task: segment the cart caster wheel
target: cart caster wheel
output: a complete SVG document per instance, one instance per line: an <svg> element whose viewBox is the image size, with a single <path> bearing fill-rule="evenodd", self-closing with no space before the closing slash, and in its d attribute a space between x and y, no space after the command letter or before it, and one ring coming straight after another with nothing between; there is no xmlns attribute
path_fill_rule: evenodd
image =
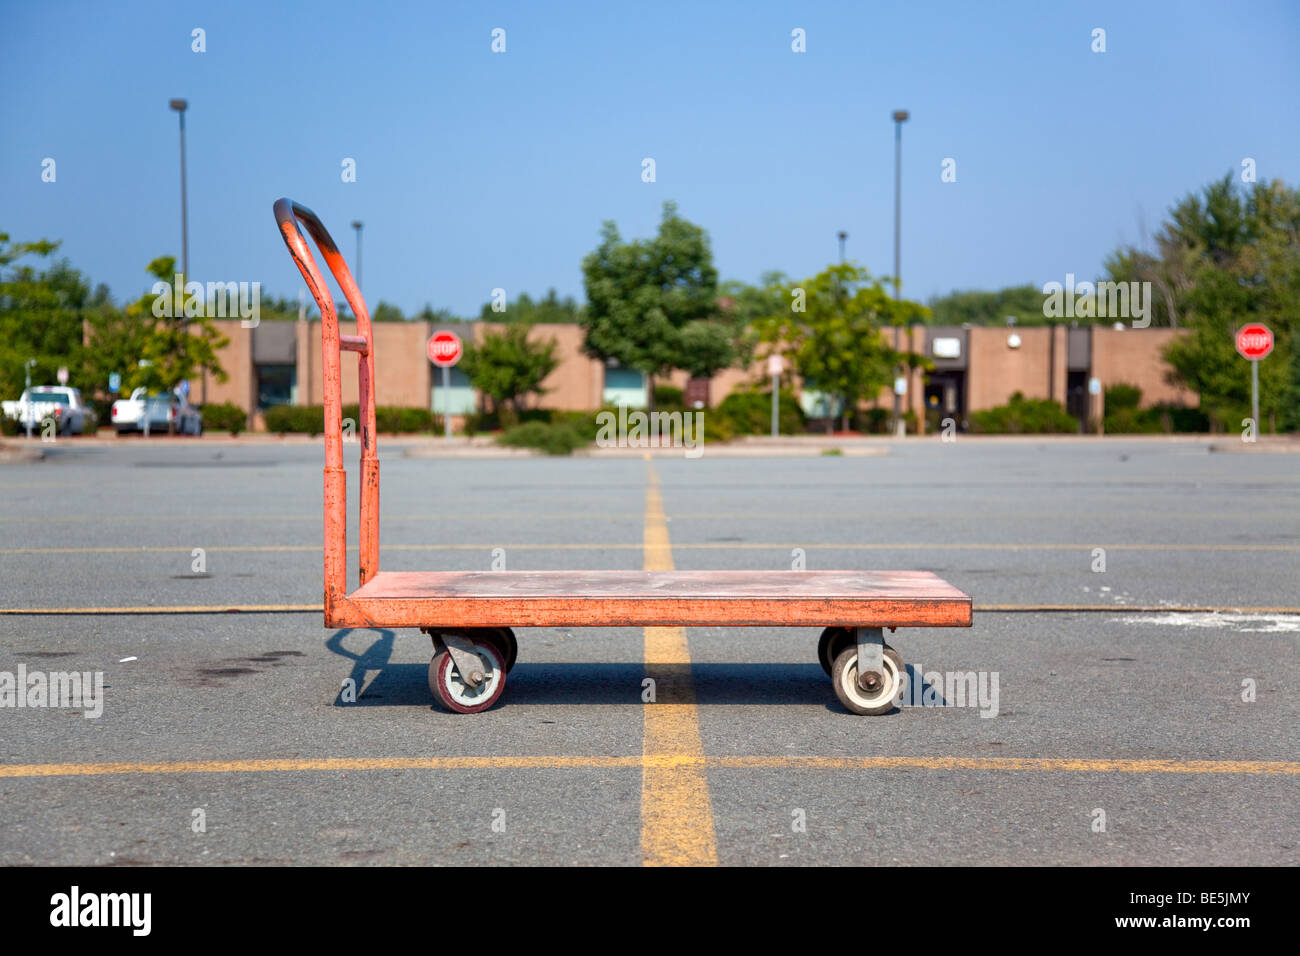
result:
<svg viewBox="0 0 1300 956"><path fill-rule="evenodd" d="M484 663L485 681L477 687L473 687L462 678L449 652L444 648L435 654L429 666L428 680L431 691L442 706L451 711L464 714L478 713L488 709L498 701L504 691L506 680L506 669L501 653L493 643L486 642L474 645L478 656Z"/></svg>
<svg viewBox="0 0 1300 956"><path fill-rule="evenodd" d="M901 687L902 675L906 673L903 660L896 650L886 646L883 651L883 681L880 687L870 692L858 686L857 649L856 644L844 648L836 657L831 677L836 695L845 708L853 713L861 715L880 715L894 709Z"/></svg>
<svg viewBox="0 0 1300 956"><path fill-rule="evenodd" d="M503 660L506 673L512 671L518 655L518 647L516 638L512 629L508 627L494 627L484 629L484 637L495 645Z"/></svg>
<svg viewBox="0 0 1300 956"><path fill-rule="evenodd" d="M508 627L480 627L482 628L449 629L450 633L460 634L477 644L490 643L497 649L504 663L506 673L512 671L516 661L518 652L517 640L512 629ZM433 640L435 651L439 648L439 632L431 628L421 628L423 632L428 633Z"/></svg>
<svg viewBox="0 0 1300 956"><path fill-rule="evenodd" d="M828 676L832 675L834 663L843 647L854 642L853 636L847 628L839 627L826 627L820 637L818 647L818 657L823 669Z"/></svg>

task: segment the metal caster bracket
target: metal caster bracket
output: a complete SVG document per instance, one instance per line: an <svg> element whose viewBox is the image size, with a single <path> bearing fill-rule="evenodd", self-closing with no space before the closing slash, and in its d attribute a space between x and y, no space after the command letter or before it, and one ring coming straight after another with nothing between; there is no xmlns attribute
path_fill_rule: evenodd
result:
<svg viewBox="0 0 1300 956"><path fill-rule="evenodd" d="M863 690L871 692L880 687L884 680L883 650L884 646L883 629L878 627L859 627L854 629L858 652L857 663L857 683Z"/></svg>
<svg viewBox="0 0 1300 956"><path fill-rule="evenodd" d="M460 635L452 633L429 631L436 649L445 646L463 680L472 687L479 687L490 677L490 671L485 674L485 664L478 654L473 642Z"/></svg>

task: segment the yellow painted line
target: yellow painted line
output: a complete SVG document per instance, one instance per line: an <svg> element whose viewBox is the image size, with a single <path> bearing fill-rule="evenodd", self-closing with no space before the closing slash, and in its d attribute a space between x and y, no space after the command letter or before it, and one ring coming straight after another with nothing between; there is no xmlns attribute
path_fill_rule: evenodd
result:
<svg viewBox="0 0 1300 956"><path fill-rule="evenodd" d="M877 551L898 550L921 551L1089 551L1098 547L1111 551L1223 552L1300 552L1300 544L1111 544L1099 542L1073 544L912 542L895 543L831 542L812 543L804 542L706 542L674 544L676 550L788 550L795 546L810 550ZM519 551L577 551L642 550L644 543L505 543L489 542L468 544L382 544L382 552L488 551L496 547ZM0 549L0 555L173 553L190 553L195 545L174 546L17 548ZM233 553L322 552L321 545L237 545L205 547L205 551L211 553Z"/></svg>
<svg viewBox="0 0 1300 956"><path fill-rule="evenodd" d="M1074 758L971 758L947 756L909 756L829 757L799 755L749 756L711 756L676 753L617 756L575 756L571 755L257 759L155 762L52 763L0 765L0 778L216 773L254 773L318 771L572 769L649 769L674 773L712 769L830 771L903 770L1006 772L1048 772L1212 775L1300 775L1300 761L1264 761Z"/></svg>
<svg viewBox="0 0 1300 956"><path fill-rule="evenodd" d="M690 653L683 627L648 627L644 629L644 655L647 676L654 680L655 700L644 704L643 758L648 761L642 767L642 857L646 866L717 865L717 850L706 769L700 762L704 755L690 667ZM644 570L672 570L674 565L658 480L650 455L646 455L648 477L644 531ZM652 761L665 756L676 761L666 766Z"/></svg>
<svg viewBox="0 0 1300 956"><path fill-rule="evenodd" d="M324 613L321 604L218 605L142 606L72 607L34 607L0 608L0 615L102 615L264 613ZM1300 614L1300 606L1199 605L1195 606L1068 604L974 604L973 611L979 613L1075 612L1114 613L1118 612L1147 614L1174 613Z"/></svg>
<svg viewBox="0 0 1300 956"><path fill-rule="evenodd" d="M233 522L306 521L319 523L323 520L320 512L308 514L274 515L236 513L203 515L153 515L17 516L0 516L0 523L29 523L45 525L56 523L94 523L117 522L149 524L171 521L218 521L224 524ZM383 514L383 523L423 520L456 521L485 519L517 521L522 518L550 520L603 519L619 518L640 519L643 515L639 512L522 513L517 511L506 513L485 513L463 512L440 514ZM758 518L771 517L755 512L751 517ZM1241 517L1259 517L1256 512Z"/></svg>
<svg viewBox="0 0 1300 956"><path fill-rule="evenodd" d="M307 514L269 514L235 513L200 515L190 514L164 515L115 515L0 516L0 523L23 524L93 523L102 524L110 522L152 524L174 521L180 522L213 521L225 524L239 522L295 521L320 522L323 518L318 511ZM672 512L666 516L671 520L761 520L769 523L774 520L796 521L818 519L879 521L883 518L894 520L932 519L938 517L963 518L969 515L959 511L891 512L885 516L875 512L800 512L783 509L779 515L766 511L711 512ZM578 520L641 519L642 512L555 512L537 513L512 511L508 512L386 513L381 517L384 524L414 521L461 521L484 520L518 521L522 518L544 520ZM1243 512L1165 512L1108 510L1104 515L1075 518L1093 525L1099 519L1120 520L1135 517L1151 518L1208 519L1238 522L1249 520L1271 521L1300 517L1300 512L1251 510ZM1015 510L1002 512L981 511L980 518L1070 521L1058 512L1030 512Z"/></svg>
<svg viewBox="0 0 1300 956"><path fill-rule="evenodd" d="M0 615L100 615L171 614L267 613L308 612L323 613L323 606L319 604L269 604L265 605L206 605L150 606L82 607L40 608L0 608Z"/></svg>
<svg viewBox="0 0 1300 956"><path fill-rule="evenodd" d="M1021 605L1017 604L975 604L972 611L984 613L1065 612L1118 612L1152 614L1171 612L1178 613L1228 613L1251 614L1300 614L1300 606L1236 606L1214 605L1187 606L1068 604Z"/></svg>

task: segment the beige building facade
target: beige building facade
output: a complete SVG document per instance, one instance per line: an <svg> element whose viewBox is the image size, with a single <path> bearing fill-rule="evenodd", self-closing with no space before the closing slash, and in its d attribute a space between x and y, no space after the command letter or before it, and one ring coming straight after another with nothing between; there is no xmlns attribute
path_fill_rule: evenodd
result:
<svg viewBox="0 0 1300 956"><path fill-rule="evenodd" d="M959 423L969 413L1005 404L1016 391L1029 399L1054 399L1084 421L1101 415L1101 396L1092 394L1088 384L1095 379L1101 391L1117 383L1140 387L1143 407L1164 403L1197 406L1197 395L1168 381L1169 368L1161 353L1180 330L1057 325L1025 328L916 326L903 332L903 348L927 356L935 368L908 374L903 404L924 430L926 420L952 416ZM197 402L229 402L249 411L251 427L261 427L261 411L273 404L316 405L324 403L319 322L266 321L253 328L243 328L238 320L216 320L215 324L230 342L218 353L228 381L218 382L212 375L190 381L191 395ZM454 371L449 392L442 391L440 372L427 359L426 346L432 333L446 327L473 343L504 326L481 322L442 325L413 321L374 323L377 404L452 410L453 419L480 405L478 396L461 372ZM529 329L530 340L556 342L557 368L543 383L544 393L536 402L539 407L560 410L590 410L639 392L625 389L630 375L582 353L583 328L575 324L538 324ZM762 360L745 369L726 369L708 382L708 402L715 405L736 389L767 384L766 364ZM358 402L357 362L344 355L342 388L344 405ZM887 388L876 398L876 407L892 410L893 392ZM688 375L677 371L664 383L687 390ZM355 334L355 323L341 322L342 333Z"/></svg>

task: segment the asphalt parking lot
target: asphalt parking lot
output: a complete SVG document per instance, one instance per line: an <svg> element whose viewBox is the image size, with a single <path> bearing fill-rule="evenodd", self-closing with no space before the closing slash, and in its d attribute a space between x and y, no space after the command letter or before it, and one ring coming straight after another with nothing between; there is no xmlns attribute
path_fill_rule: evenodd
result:
<svg viewBox="0 0 1300 956"><path fill-rule="evenodd" d="M496 709L468 718L434 709L426 680L429 639L415 631L323 630L321 619L321 445L187 441L57 444L43 462L0 467L0 670L103 672L103 715L46 707L0 710L0 864L388 863L411 864L999 864L1295 864L1299 862L1300 456L1210 453L1207 442L904 441L873 457L469 460L410 457L381 441L382 563L386 570L487 570L498 554L510 569L642 568L656 494L677 568L788 569L800 550L809 569L930 569L975 598L972 629L903 629L888 638L933 693L881 717L853 717L840 706L816 659L816 631L778 628L688 629L682 660L646 659L654 637L637 628L519 630L520 660ZM944 676L977 673L991 695L946 707ZM641 699L648 674L658 682L655 703ZM339 693L349 677L361 690L354 704Z"/></svg>

